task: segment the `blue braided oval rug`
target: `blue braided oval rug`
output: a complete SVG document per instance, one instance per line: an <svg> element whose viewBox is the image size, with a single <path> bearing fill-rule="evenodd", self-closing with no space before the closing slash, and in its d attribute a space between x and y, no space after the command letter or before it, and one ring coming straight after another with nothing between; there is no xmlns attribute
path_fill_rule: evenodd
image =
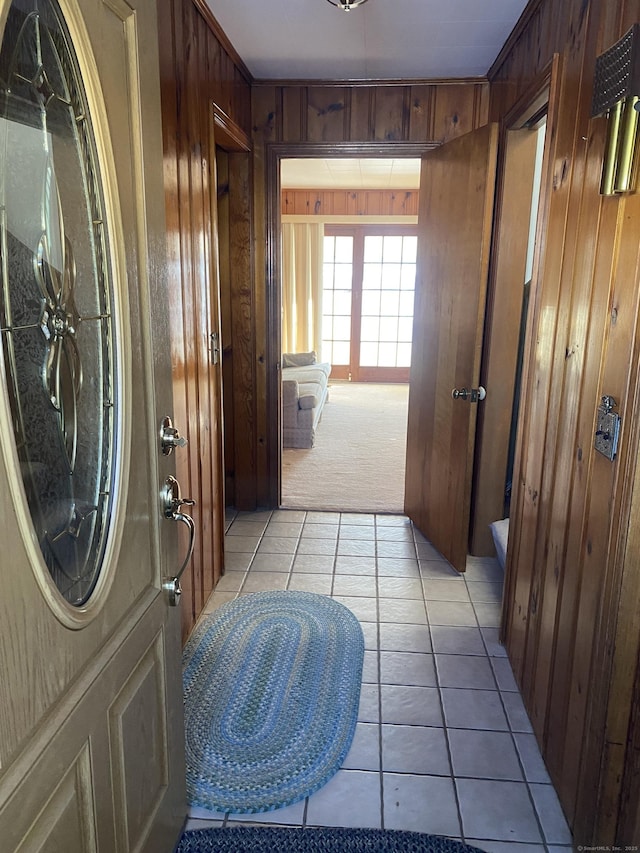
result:
<svg viewBox="0 0 640 853"><path fill-rule="evenodd" d="M268 827L236 827L195 830L184 832L175 853L482 853L477 848L443 837L408 831L391 830L330 828L315 828L311 829Z"/></svg>
<svg viewBox="0 0 640 853"><path fill-rule="evenodd" d="M270 591L244 595L222 606L200 624L183 650L187 778L187 793L190 804L221 812L244 813L265 812L298 802L324 785L340 768L349 750L354 735L358 711L364 649L363 633L356 617L347 608L327 596L297 591Z"/></svg>

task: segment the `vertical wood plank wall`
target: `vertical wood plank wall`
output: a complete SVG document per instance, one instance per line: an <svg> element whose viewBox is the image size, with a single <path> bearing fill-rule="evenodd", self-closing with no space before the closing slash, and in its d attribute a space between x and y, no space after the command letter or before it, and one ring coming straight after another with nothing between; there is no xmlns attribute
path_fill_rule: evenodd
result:
<svg viewBox="0 0 640 853"><path fill-rule="evenodd" d="M276 454L275 437L270 438L270 421L273 417L278 366L275 357L270 364L269 336L277 335L277 330L269 327L268 316L278 316L278 311L269 311L276 282L265 280L268 235L266 230L268 146L272 143L298 145L321 143L376 143L443 142L454 138L487 123L488 91L486 82L461 82L399 83L359 85L335 83L299 84L255 83L252 88L252 116L254 159L254 196L256 348L258 366L256 391L258 428L257 487L259 503L267 506L271 499Z"/></svg>
<svg viewBox="0 0 640 853"><path fill-rule="evenodd" d="M529 4L525 26L508 44L491 71L490 118L500 120L531 85L555 52L561 55L558 101L552 107L546 219L543 224L543 253L534 300L532 345L524 403L526 418L515 476L505 621L507 647L533 726L577 843L638 843L629 833L637 824L638 806L624 807L630 791L623 770L634 732L630 727L638 653L638 535L626 536L638 523L636 464L638 452L638 265L640 261L640 195L606 199L598 194L606 120L590 118L595 58L640 18L640 2L593 0L543 0ZM616 397L623 424L619 454L613 463L593 450L596 410L603 393Z"/></svg>
<svg viewBox="0 0 640 853"><path fill-rule="evenodd" d="M173 371L174 421L189 442L188 447L176 450L176 467L183 494L197 500L192 512L196 527L196 546L190 566L183 579L182 613L184 638L189 632L222 571L224 526L224 490L216 446L221 430L219 382L211 363L209 336L218 306L217 279L213 268L212 200L211 126L213 102L249 131L250 99L248 77L227 46L215 36L198 8L189 0L160 0L158 8L159 22L167 226L169 254L170 291L172 295L170 323Z"/></svg>
<svg viewBox="0 0 640 853"><path fill-rule="evenodd" d="M390 190L326 190L295 188L282 189L281 198L281 211L283 215L324 216L359 216L363 215L384 216L418 216L418 207L419 191L398 189Z"/></svg>

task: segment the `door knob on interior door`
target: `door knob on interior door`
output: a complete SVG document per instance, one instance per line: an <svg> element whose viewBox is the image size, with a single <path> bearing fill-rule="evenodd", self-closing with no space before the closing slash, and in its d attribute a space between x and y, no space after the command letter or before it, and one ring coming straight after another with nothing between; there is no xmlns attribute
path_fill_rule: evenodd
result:
<svg viewBox="0 0 640 853"><path fill-rule="evenodd" d="M484 387L480 386L476 389L465 389L467 388L460 389L454 388L452 391L452 396L455 400L459 399L466 400L473 403L484 400L486 396L486 391Z"/></svg>

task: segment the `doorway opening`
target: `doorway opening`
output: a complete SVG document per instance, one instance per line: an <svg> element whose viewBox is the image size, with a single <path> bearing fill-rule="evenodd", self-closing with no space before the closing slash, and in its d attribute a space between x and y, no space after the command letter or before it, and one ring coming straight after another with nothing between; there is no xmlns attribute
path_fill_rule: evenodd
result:
<svg viewBox="0 0 640 853"><path fill-rule="evenodd" d="M420 166L419 158L339 158L283 159L280 164L281 186L281 356L282 360L281 505L289 508L370 510L399 512L403 511L407 405L417 247L417 219Z"/></svg>
<svg viewBox="0 0 640 853"><path fill-rule="evenodd" d="M495 227L491 295L487 309L481 381L487 392L487 404L480 410L477 429L469 552L479 556L496 554L505 567L510 524L512 484L517 478L518 429L521 418L521 392L525 378L529 339L526 332L530 326L537 274L542 251L539 236L545 170L544 163L550 83L547 75L544 85L525 108L520 108L508 124L502 151L501 183Z"/></svg>

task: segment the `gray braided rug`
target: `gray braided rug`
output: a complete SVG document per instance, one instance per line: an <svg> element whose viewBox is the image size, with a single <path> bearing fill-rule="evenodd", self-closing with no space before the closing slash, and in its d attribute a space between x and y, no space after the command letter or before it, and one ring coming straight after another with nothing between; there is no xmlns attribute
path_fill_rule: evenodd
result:
<svg viewBox="0 0 640 853"><path fill-rule="evenodd" d="M176 853L482 853L476 848L442 837L406 831L365 829L325 828L310 829L261 827L239 827L235 828L218 828L188 831L183 834Z"/></svg>
<svg viewBox="0 0 640 853"><path fill-rule="evenodd" d="M272 591L248 594L226 604L201 623L188 642L183 655L187 775L187 793L190 804L221 812L244 813L267 812L299 801L323 786L341 766L353 740L358 712L364 648L362 630L356 617L343 605L326 596L296 591Z"/></svg>

